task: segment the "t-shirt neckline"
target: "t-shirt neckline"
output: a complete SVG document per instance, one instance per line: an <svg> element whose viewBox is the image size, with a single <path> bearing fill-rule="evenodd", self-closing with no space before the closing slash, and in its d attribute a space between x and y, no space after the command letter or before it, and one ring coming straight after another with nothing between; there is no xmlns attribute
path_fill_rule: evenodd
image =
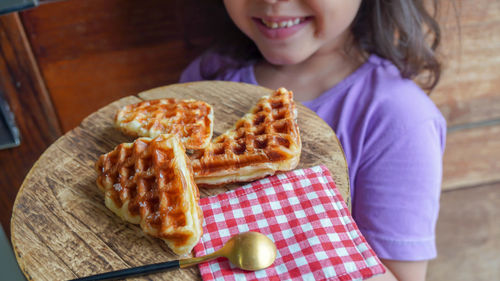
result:
<svg viewBox="0 0 500 281"><path fill-rule="evenodd" d="M321 95L314 99L302 102L306 106L314 106L315 104L322 103L323 100L328 98L333 95L343 92L346 88L351 86L360 76L362 76L370 69L375 65L381 64L382 59L375 54L371 54L363 64L341 81L337 84L323 93ZM250 83L255 85L259 85L256 80L254 68L256 61L248 66L248 72Z"/></svg>

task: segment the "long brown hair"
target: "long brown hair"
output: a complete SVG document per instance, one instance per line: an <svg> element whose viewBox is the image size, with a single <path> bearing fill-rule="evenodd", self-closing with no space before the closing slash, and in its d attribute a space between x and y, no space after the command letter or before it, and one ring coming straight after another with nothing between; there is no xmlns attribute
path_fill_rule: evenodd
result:
<svg viewBox="0 0 500 281"><path fill-rule="evenodd" d="M438 83L441 72L441 64L437 58L436 51L441 39L440 27L435 17L438 11L438 0L427 0L424 6L424 0L362 0L360 8L350 27L356 44L365 54L375 54L392 62L400 71L403 77L411 79L419 77L418 82L424 90L431 91ZM254 43L239 30L232 22L221 1L203 1L195 0L197 9L208 16L208 22L200 22L198 17L198 26L203 26L204 34L211 33L213 40L213 48L219 53L236 58L242 63L261 58L261 55Z"/></svg>
<svg viewBox="0 0 500 281"><path fill-rule="evenodd" d="M433 15L428 11L422 0L366 0L361 3L359 11L352 24L352 32L355 40L360 48L365 52L369 54L373 53L390 61L399 69L403 77L412 79L421 74L425 74L427 78L419 81L423 88L430 91L435 87L439 80L441 72L441 65L435 53L441 38L440 28L435 17L438 10L438 0L425 1L432 5Z"/></svg>

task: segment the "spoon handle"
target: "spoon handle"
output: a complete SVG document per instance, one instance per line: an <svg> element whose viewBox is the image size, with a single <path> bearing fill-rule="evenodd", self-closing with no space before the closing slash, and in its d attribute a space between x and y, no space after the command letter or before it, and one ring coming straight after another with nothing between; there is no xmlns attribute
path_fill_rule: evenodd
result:
<svg viewBox="0 0 500 281"><path fill-rule="evenodd" d="M166 270L175 269L179 269L179 260L170 261L166 262L147 265L136 267L120 270L99 274L71 280L69 281L83 281L106 280L112 280L120 278L136 276L146 274L158 272Z"/></svg>
<svg viewBox="0 0 500 281"><path fill-rule="evenodd" d="M220 250L204 256L196 257L185 259L183 259L179 261L180 265L179 264L180 268L184 268L196 265L200 263L208 261L222 256L221 254L223 249L220 249Z"/></svg>

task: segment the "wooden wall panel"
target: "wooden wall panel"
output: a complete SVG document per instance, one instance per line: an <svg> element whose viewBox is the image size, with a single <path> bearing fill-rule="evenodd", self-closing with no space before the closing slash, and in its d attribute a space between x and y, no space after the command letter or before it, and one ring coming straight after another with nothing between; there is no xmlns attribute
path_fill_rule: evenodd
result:
<svg viewBox="0 0 500 281"><path fill-rule="evenodd" d="M443 113L447 120L449 126L454 126L500 118L500 15L500 1L483 0L479 1L469 0L459 1L440 1L443 6L440 22L442 23L443 39L440 51L444 59L444 69L441 81L431 96ZM453 10L450 2L455 2L457 10Z"/></svg>
<svg viewBox="0 0 500 281"><path fill-rule="evenodd" d="M63 130L67 131L80 123L82 119L99 108L117 99L151 88L177 82L181 71L202 50L189 45L184 39L191 30L195 31L196 20L181 25L184 5L177 5L183 1L148 0L144 1L116 0L69 0L45 4L33 10L22 13L22 18L32 46L61 122ZM198 36L202 42L203 36Z"/></svg>
<svg viewBox="0 0 500 281"><path fill-rule="evenodd" d="M440 21L443 25L443 40L441 51L444 56L444 70L441 82L431 96L447 119L449 129L447 137L447 145L444 157L443 186L440 213L437 225L437 236L438 258L430 262L427 277L428 281L449 280L498 280L500 273L500 225L497 220L500 213L500 46L500 1L488 0L456 0L460 29L449 5ZM447 4L451 1L440 1Z"/></svg>
<svg viewBox="0 0 500 281"><path fill-rule="evenodd" d="M441 196L441 210L437 225L437 238L438 258L430 262L427 277L427 281L440 281L444 280L465 281L473 280L477 281L500 280L500 224L497 220L500 216L500 183L490 185L444 192Z"/></svg>
<svg viewBox="0 0 500 281"><path fill-rule="evenodd" d="M10 218L16 194L25 176L33 164L43 151L47 147L62 134L44 84L39 74L37 66L26 39L24 31L18 16L16 13L0 16L0 89L11 108L21 135L21 143L19 147L0 150L0 219L3 227L9 236L10 230Z"/></svg>
<svg viewBox="0 0 500 281"><path fill-rule="evenodd" d="M447 146L444 157L443 174L443 189L446 190L488 184L500 182L500 125L494 126L486 126L449 132L447 136Z"/></svg>
<svg viewBox="0 0 500 281"><path fill-rule="evenodd" d="M444 59L444 71L440 83L431 96L444 115L448 123L449 131L446 151L444 158L444 170L443 189L450 189L491 183L500 181L499 167L497 159L500 159L500 131L498 127L500 123L500 31L500 1L483 0L479 2L471 0L456 1L456 11L451 5L452 1L441 1L443 8L440 16L443 32L443 42L440 50Z"/></svg>

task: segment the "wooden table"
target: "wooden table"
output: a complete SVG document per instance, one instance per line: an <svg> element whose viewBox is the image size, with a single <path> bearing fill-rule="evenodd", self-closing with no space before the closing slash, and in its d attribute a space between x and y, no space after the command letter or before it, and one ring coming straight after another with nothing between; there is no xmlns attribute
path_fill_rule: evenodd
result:
<svg viewBox="0 0 500 281"><path fill-rule="evenodd" d="M25 179L16 198L11 222L12 242L19 265L29 280L65 280L113 270L170 260L178 259L161 240L145 235L138 226L123 221L104 206L103 195L95 184L96 175L94 164L98 156L111 150L119 143L134 141L113 128L113 116L120 106L144 100L164 97L193 98L206 101L215 108L214 134L218 135L229 128L255 104L259 97L271 93L269 89L246 84L227 82L197 82L185 84L178 84L151 90L116 101L90 115L79 126L60 138L47 149L33 167ZM341 147L334 133L326 123L310 110L298 104L298 119L303 146L299 168L323 164L329 168L343 197L349 205L349 185L346 161ZM200 280L200 275L197 267L146 276L143 280ZM236 187L232 185L223 188L199 190L201 197L214 195Z"/></svg>

